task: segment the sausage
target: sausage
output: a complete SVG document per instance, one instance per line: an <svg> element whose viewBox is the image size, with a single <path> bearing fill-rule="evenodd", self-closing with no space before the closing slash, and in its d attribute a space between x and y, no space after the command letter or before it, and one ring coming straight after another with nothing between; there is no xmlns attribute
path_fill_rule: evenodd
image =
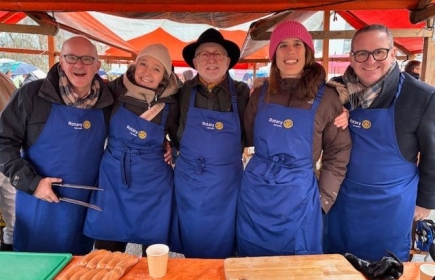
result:
<svg viewBox="0 0 435 280"><path fill-rule="evenodd" d="M102 280L104 276L108 273L108 270L104 269L100 269L99 272L92 277L91 280Z"/></svg>
<svg viewBox="0 0 435 280"><path fill-rule="evenodd" d="M81 276L88 272L89 270L88 268L81 266L81 269L77 271L73 274L69 280L80 280Z"/></svg>
<svg viewBox="0 0 435 280"><path fill-rule="evenodd" d="M79 278L79 280L91 280L94 276L94 275L98 274L101 270L102 269L89 269L88 271ZM106 272L104 269L103 270Z"/></svg>
<svg viewBox="0 0 435 280"><path fill-rule="evenodd" d="M69 280L75 273L83 268L83 266L77 265L72 267L71 267L62 274L58 280Z"/></svg>
<svg viewBox="0 0 435 280"><path fill-rule="evenodd" d="M140 259L134 256L129 256L129 257L122 260L115 266L114 270L118 270L121 274L121 277L125 272L125 271L136 264L139 260Z"/></svg>
<svg viewBox="0 0 435 280"><path fill-rule="evenodd" d="M124 254L120 252L113 252L115 253L108 254L101 259L98 263L96 267L97 268L101 269L105 268L105 267L109 261L118 256L120 256Z"/></svg>
<svg viewBox="0 0 435 280"><path fill-rule="evenodd" d="M113 270L112 270L105 275L102 279L103 280L117 280L121 278L122 276L121 272L119 270L115 269Z"/></svg>
<svg viewBox="0 0 435 280"><path fill-rule="evenodd" d="M122 260L130 256L131 255L123 253L121 254L116 256L112 259L106 264L105 269L110 270L111 270Z"/></svg>
<svg viewBox="0 0 435 280"><path fill-rule="evenodd" d="M107 251L103 251L99 254L97 254L91 259L90 259L86 265L86 267L92 269L96 268L97 264L107 255L112 255L111 252Z"/></svg>
<svg viewBox="0 0 435 280"><path fill-rule="evenodd" d="M79 261L78 265L84 266L88 265L87 264L91 259L97 255L102 253L103 252L109 252L106 250L95 250L93 251L82 257L83 258Z"/></svg>

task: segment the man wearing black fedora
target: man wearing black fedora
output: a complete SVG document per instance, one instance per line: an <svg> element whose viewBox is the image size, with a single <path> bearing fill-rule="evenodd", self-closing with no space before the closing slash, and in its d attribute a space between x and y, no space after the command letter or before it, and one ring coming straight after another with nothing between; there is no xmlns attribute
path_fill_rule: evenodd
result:
<svg viewBox="0 0 435 280"><path fill-rule="evenodd" d="M245 83L232 80L228 71L235 66L240 56L240 49L234 42L224 39L220 32L214 29L208 29L200 35L197 41L186 46L183 50L183 57L187 64L199 73L191 80L187 81L179 91L180 117L180 124L177 135L180 145L179 149L180 153L174 170L175 204L174 232L171 237L171 250L182 253L187 257L198 258L226 258L234 255L235 241L235 216L237 195L243 173L242 156L244 135L243 116L249 97L249 88Z"/></svg>

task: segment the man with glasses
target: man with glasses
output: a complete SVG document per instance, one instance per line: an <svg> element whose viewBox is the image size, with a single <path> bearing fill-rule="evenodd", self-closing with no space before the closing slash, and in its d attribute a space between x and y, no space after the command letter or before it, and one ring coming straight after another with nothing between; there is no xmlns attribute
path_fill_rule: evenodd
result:
<svg viewBox="0 0 435 280"><path fill-rule="evenodd" d="M409 76L402 74L396 60L396 52L391 31L383 25L369 25L356 32L351 42L350 65L342 76L329 83L343 89L344 85L349 95L348 108L350 112L349 126L352 138L352 150L346 176L334 205L327 216L325 246L325 253L351 253L362 259L376 261L387 255L386 249L403 261L408 261L411 244L411 222L426 218L435 207L435 189L432 184L435 180L435 107L434 88ZM418 153L421 160L417 166Z"/></svg>
<svg viewBox="0 0 435 280"><path fill-rule="evenodd" d="M171 250L183 253L186 257L203 258L225 258L234 255L235 231L235 217L237 193L240 185L243 170L242 157L244 133L243 126L243 116L249 96L249 88L245 83L234 81L227 71L236 65L240 55L240 49L234 42L224 39L220 32L214 29L209 29L200 35L197 41L184 47L183 56L186 63L198 72L197 76L185 82L179 93L179 100L181 117L177 135L180 143L179 154L174 173L176 207L172 239Z"/></svg>
<svg viewBox="0 0 435 280"><path fill-rule="evenodd" d="M107 130L107 119L114 99L97 73L100 67L96 47L86 38L78 36L66 40L62 45L59 62L51 68L46 78L23 85L13 96L1 115L0 122L0 171L10 178L11 184L17 189L16 204L16 220L14 232L14 250L30 252L54 252L82 255L89 253L93 247L93 240L82 234L84 220L87 209L85 207L60 201L61 196L87 202L91 194L89 190L52 187L52 183L64 183L84 185L95 185L97 178L99 165L103 151Z"/></svg>

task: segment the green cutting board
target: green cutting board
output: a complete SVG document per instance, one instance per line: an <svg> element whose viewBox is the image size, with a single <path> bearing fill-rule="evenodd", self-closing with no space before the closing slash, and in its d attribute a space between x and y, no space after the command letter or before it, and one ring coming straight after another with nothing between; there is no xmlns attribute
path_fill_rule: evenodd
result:
<svg viewBox="0 0 435 280"><path fill-rule="evenodd" d="M53 279L68 263L71 259L73 255L66 253L37 253L15 252L0 252L0 279L9 280L46 280Z"/></svg>

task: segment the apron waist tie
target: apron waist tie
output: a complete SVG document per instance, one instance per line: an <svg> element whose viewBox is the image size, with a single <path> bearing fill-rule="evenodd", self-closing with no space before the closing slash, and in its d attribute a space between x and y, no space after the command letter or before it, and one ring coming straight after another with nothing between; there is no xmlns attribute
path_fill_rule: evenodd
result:
<svg viewBox="0 0 435 280"><path fill-rule="evenodd" d="M275 178L274 174L275 174L278 168L280 168L281 164L285 162L285 161L284 157L280 156L273 156L272 158L268 160L268 164L267 162L268 167L266 171L263 176L263 178L269 182L269 184L274 185L276 184Z"/></svg>
<svg viewBox="0 0 435 280"><path fill-rule="evenodd" d="M208 165L213 166L226 165L236 163L240 161L241 163L241 155L224 157L226 158L216 159L206 158L202 156L199 156L195 158L189 158L185 157L181 154L180 153L179 157L184 159L188 165L192 167L195 171L198 174L202 173L204 170Z"/></svg>

